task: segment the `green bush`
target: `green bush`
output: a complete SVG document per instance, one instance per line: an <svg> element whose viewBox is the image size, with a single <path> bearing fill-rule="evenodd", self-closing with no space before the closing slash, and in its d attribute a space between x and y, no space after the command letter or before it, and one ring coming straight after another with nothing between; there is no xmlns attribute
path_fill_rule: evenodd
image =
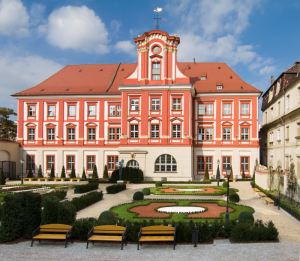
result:
<svg viewBox="0 0 300 261"><path fill-rule="evenodd" d="M0 170L0 185L5 185L6 181L5 182L4 174L2 168Z"/></svg>
<svg viewBox="0 0 300 261"><path fill-rule="evenodd" d="M155 184L155 187L162 187L162 182L161 181L157 181Z"/></svg>
<svg viewBox="0 0 300 261"><path fill-rule="evenodd" d="M74 205L69 201L63 201L65 202L61 202L58 207L58 215L57 222L55 223L64 224L73 225L76 219L76 209Z"/></svg>
<svg viewBox="0 0 300 261"><path fill-rule="evenodd" d="M38 172L38 176L36 177L40 178L43 178L42 170L41 165L39 165Z"/></svg>
<svg viewBox="0 0 300 261"><path fill-rule="evenodd" d="M49 178L48 181L54 181L54 178Z"/></svg>
<svg viewBox="0 0 300 261"><path fill-rule="evenodd" d="M209 173L208 168L208 164L206 164L205 173L204 177L204 181L208 181L209 179Z"/></svg>
<svg viewBox="0 0 300 261"><path fill-rule="evenodd" d="M244 211L240 213L239 218L238 217L239 222L249 222L254 223L254 218L252 214L253 213L251 213L247 211Z"/></svg>
<svg viewBox="0 0 300 261"><path fill-rule="evenodd" d="M43 203L45 198L47 197L51 197L55 196L56 197L60 199L58 200L63 200L66 196L67 195L67 191L63 190L58 190L45 194L44 193L42 197L43 201ZM42 205L44 206L44 203Z"/></svg>
<svg viewBox="0 0 300 261"><path fill-rule="evenodd" d="M0 241L5 242L13 240L23 236L24 226L25 210L25 206L26 202L25 193L18 194L9 194L4 197L4 202L2 206L2 220L0 230Z"/></svg>
<svg viewBox="0 0 300 261"><path fill-rule="evenodd" d="M76 211L78 211L91 205L103 199L103 194L101 190L100 192L94 191L96 192L91 192L82 196L77 198L73 198L71 202L75 207L76 209Z"/></svg>
<svg viewBox="0 0 300 261"><path fill-rule="evenodd" d="M229 188L229 195L233 193L237 193L236 192L234 188Z"/></svg>
<svg viewBox="0 0 300 261"><path fill-rule="evenodd" d="M123 167L122 170L122 174L121 179L124 180L129 181L133 183L139 183L143 181L144 179L143 171L139 169L130 167ZM109 180L109 182L115 183L118 179L119 181L119 169L117 169L113 171Z"/></svg>
<svg viewBox="0 0 300 261"><path fill-rule="evenodd" d="M228 186L228 181L224 181L222 186L227 188Z"/></svg>
<svg viewBox="0 0 300 261"><path fill-rule="evenodd" d="M116 184L109 186L106 187L106 190L108 194L115 194L126 189L126 184L122 183L117 183L119 184Z"/></svg>
<svg viewBox="0 0 300 261"><path fill-rule="evenodd" d="M76 178L74 166L73 164L72 166L70 178L73 179L71 178Z"/></svg>
<svg viewBox="0 0 300 261"><path fill-rule="evenodd" d="M92 229L96 222L96 219L94 218L83 218L85 219L81 219L75 220L73 230L73 235L74 239L78 239L84 241L86 241L88 232Z"/></svg>
<svg viewBox="0 0 300 261"><path fill-rule="evenodd" d="M65 167L63 166L62 165L61 178L65 178L64 179L66 178L65 171Z"/></svg>
<svg viewBox="0 0 300 261"><path fill-rule="evenodd" d="M29 164L29 170L28 168L27 178L32 178L33 176L32 169L31 168L31 164Z"/></svg>
<svg viewBox="0 0 300 261"><path fill-rule="evenodd" d="M95 163L93 170L92 178L94 179L98 179L98 174L96 165Z"/></svg>
<svg viewBox="0 0 300 261"><path fill-rule="evenodd" d="M55 178L54 171L54 165L52 165L50 174L50 178Z"/></svg>
<svg viewBox="0 0 300 261"><path fill-rule="evenodd" d="M81 180L86 180L86 175L84 167L83 170Z"/></svg>
<svg viewBox="0 0 300 261"><path fill-rule="evenodd" d="M108 178L108 174L107 165L105 165L104 168L103 174L103 178L106 179Z"/></svg>
<svg viewBox="0 0 300 261"><path fill-rule="evenodd" d="M64 181L70 181L70 178L65 178ZM49 180L50 180L50 179L49 178Z"/></svg>
<svg viewBox="0 0 300 261"><path fill-rule="evenodd" d="M74 191L74 193L85 193L93 190L97 190L99 186L99 183L88 183L90 184L83 185L79 185L75 186Z"/></svg>
<svg viewBox="0 0 300 261"><path fill-rule="evenodd" d="M246 178L244 170L244 166L242 166L242 179L245 179Z"/></svg>
<svg viewBox="0 0 300 261"><path fill-rule="evenodd" d="M144 194L140 191L136 191L138 192L135 192L133 196L133 200L143 200L144 198Z"/></svg>
<svg viewBox="0 0 300 261"><path fill-rule="evenodd" d="M43 201L44 207L43 211L42 212L42 224L50 224L57 223L58 213L59 202L60 202L59 198L55 196L47 196L49 197L45 197Z"/></svg>
<svg viewBox="0 0 300 261"><path fill-rule="evenodd" d="M109 211L105 211L101 213L99 217L100 220L114 220L116 219L115 214Z"/></svg>
<svg viewBox="0 0 300 261"><path fill-rule="evenodd" d="M143 194L146 195L150 195L150 189L148 188L144 188L142 191Z"/></svg>
<svg viewBox="0 0 300 261"><path fill-rule="evenodd" d="M239 202L240 199L238 194L236 193L232 193L230 194L229 195L229 201L232 202L236 203Z"/></svg>

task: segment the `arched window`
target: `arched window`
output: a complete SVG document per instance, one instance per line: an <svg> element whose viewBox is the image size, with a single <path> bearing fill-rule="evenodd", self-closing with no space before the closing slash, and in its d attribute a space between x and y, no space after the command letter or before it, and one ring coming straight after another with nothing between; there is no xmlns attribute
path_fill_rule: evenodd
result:
<svg viewBox="0 0 300 261"><path fill-rule="evenodd" d="M176 161L174 157L168 154L163 154L158 157L155 162L155 172L173 172L177 171L177 165Z"/></svg>
<svg viewBox="0 0 300 261"><path fill-rule="evenodd" d="M139 168L139 163L135 160L130 160L129 162L128 160L127 167L138 168Z"/></svg>

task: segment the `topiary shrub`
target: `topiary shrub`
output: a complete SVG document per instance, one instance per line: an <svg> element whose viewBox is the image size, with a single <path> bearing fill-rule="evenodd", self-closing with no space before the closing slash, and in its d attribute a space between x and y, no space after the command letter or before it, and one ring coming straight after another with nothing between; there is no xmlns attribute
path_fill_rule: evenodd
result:
<svg viewBox="0 0 300 261"><path fill-rule="evenodd" d="M108 178L108 174L107 165L105 165L104 168L103 174L103 178L106 179Z"/></svg>
<svg viewBox="0 0 300 261"><path fill-rule="evenodd" d="M138 192L135 192L133 196L133 200L143 200L144 198L144 194L140 191L136 191Z"/></svg>
<svg viewBox="0 0 300 261"><path fill-rule="evenodd" d="M161 187L162 186L162 182L161 181L157 181L155 184L155 187Z"/></svg>
<svg viewBox="0 0 300 261"><path fill-rule="evenodd" d="M63 167L62 165L61 178L66 178L65 171L64 165Z"/></svg>
<svg viewBox="0 0 300 261"><path fill-rule="evenodd" d="M148 188L144 188L142 191L143 194L146 195L150 195L150 189Z"/></svg>
<svg viewBox="0 0 300 261"><path fill-rule="evenodd" d="M86 180L86 175L84 167L83 170L81 180Z"/></svg>
<svg viewBox="0 0 300 261"><path fill-rule="evenodd" d="M236 193L231 193L233 194L229 194L229 200L230 202L234 202L235 203L240 201L239 195Z"/></svg>
<svg viewBox="0 0 300 261"><path fill-rule="evenodd" d="M252 214L253 213L251 213L247 211L242 211L239 216L238 218L239 222L249 222L254 223L254 218Z"/></svg>
<svg viewBox="0 0 300 261"><path fill-rule="evenodd" d="M73 164L72 166L70 178L76 178L74 166Z"/></svg>
<svg viewBox="0 0 300 261"><path fill-rule="evenodd" d="M74 205L69 201L63 201L65 202L61 202L58 207L58 212L57 223L62 224L64 224L73 225L76 219L76 209Z"/></svg>
<svg viewBox="0 0 300 261"><path fill-rule="evenodd" d="M115 194L126 189L126 184L122 183L117 183L119 184L116 184L106 187L106 190L108 194Z"/></svg>
<svg viewBox="0 0 300 261"><path fill-rule="evenodd" d="M95 163L93 170L92 178L94 179L98 179L98 174L96 165Z"/></svg>
<svg viewBox="0 0 300 261"><path fill-rule="evenodd" d="M58 197L54 196L49 196L45 198L44 198L43 202L44 206L44 208L42 212L42 224L50 224L57 223L58 213L59 201L60 201Z"/></svg>
<svg viewBox="0 0 300 261"><path fill-rule="evenodd" d="M33 176L32 169L31 168L31 164L29 164L28 175L27 173L27 178L32 178Z"/></svg>
<svg viewBox="0 0 300 261"><path fill-rule="evenodd" d="M99 220L114 220L115 218L115 214L109 211L105 211L101 213L99 217Z"/></svg>
<svg viewBox="0 0 300 261"><path fill-rule="evenodd" d="M228 182L226 181L224 181L222 186L224 187L228 187Z"/></svg>
<svg viewBox="0 0 300 261"><path fill-rule="evenodd" d="M50 177L51 178L55 178L54 171L54 163L51 168Z"/></svg>
<svg viewBox="0 0 300 261"><path fill-rule="evenodd" d="M40 178L43 178L41 165L39 165L38 172L38 176L36 177Z"/></svg>
<svg viewBox="0 0 300 261"><path fill-rule="evenodd" d="M233 193L237 193L236 192L234 188L229 188L229 195Z"/></svg>
<svg viewBox="0 0 300 261"><path fill-rule="evenodd" d="M204 177L204 181L208 181L209 179L209 173L208 168L208 164L206 164L205 173Z"/></svg>
<svg viewBox="0 0 300 261"><path fill-rule="evenodd" d="M42 208L42 197L40 194L36 193L26 193L25 206L25 215L23 223L24 223L24 237L26 238L30 238L32 237L32 233L34 230L38 228L41 223L41 219L42 211L41 206Z"/></svg>

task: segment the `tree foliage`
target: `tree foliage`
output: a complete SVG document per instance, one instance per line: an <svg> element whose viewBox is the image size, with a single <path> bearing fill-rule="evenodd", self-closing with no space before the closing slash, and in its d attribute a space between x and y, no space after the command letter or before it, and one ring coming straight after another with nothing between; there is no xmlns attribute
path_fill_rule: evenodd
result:
<svg viewBox="0 0 300 261"><path fill-rule="evenodd" d="M3 107L0 107L0 141L14 141L16 137L17 129L17 127L12 120L9 120L10 115L16 116L17 114L11 109Z"/></svg>
<svg viewBox="0 0 300 261"><path fill-rule="evenodd" d="M65 171L65 167L63 166L62 165L61 178L66 178Z"/></svg>

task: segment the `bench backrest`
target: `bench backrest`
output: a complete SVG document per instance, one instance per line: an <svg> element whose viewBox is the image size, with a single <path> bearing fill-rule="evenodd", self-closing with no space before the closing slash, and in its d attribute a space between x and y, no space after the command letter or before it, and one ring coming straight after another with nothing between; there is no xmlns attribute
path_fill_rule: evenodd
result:
<svg viewBox="0 0 300 261"><path fill-rule="evenodd" d="M126 229L126 227L111 225L104 225L100 226L95 226L93 230L93 233L96 234L104 234L102 233L109 234L123 234Z"/></svg>
<svg viewBox="0 0 300 261"><path fill-rule="evenodd" d="M73 226L62 224L49 224L45 225L41 225L40 228L40 232L44 232L59 233L67 233L72 227Z"/></svg>
<svg viewBox="0 0 300 261"><path fill-rule="evenodd" d="M142 234L174 234L175 230L175 227L163 226L150 226L146 227L143 227L142 230Z"/></svg>

